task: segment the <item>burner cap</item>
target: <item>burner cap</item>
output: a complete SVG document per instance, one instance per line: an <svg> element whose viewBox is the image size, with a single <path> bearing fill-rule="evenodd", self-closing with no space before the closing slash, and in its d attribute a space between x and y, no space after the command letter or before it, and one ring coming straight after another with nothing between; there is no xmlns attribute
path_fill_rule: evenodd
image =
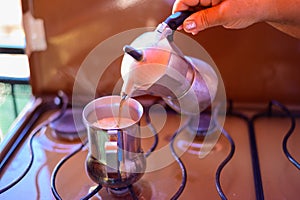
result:
<svg viewBox="0 0 300 200"><path fill-rule="evenodd" d="M67 109L65 113L58 119L50 123L50 126L53 130L56 137L61 139L65 139L71 141L78 139L84 134L85 134L85 127L81 119L82 113L82 109L73 109L69 108L71 109ZM74 117L80 119L76 121L76 125L75 122Z"/></svg>
<svg viewBox="0 0 300 200"><path fill-rule="evenodd" d="M216 125L213 118L212 117L209 113L201 113L200 116L200 118L192 118L192 119L189 124L188 127L191 131L196 131L196 136L205 136L210 133L215 131Z"/></svg>

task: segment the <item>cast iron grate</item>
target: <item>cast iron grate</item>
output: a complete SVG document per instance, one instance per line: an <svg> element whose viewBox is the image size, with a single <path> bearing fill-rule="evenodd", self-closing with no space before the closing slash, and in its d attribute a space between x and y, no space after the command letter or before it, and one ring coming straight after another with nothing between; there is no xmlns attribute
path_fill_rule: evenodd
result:
<svg viewBox="0 0 300 200"><path fill-rule="evenodd" d="M263 187L262 186L261 174L255 136L254 124L256 120L262 117L288 117L291 122L290 128L285 135L282 142L282 149L288 160L299 170L299 162L290 153L287 147L287 143L295 128L295 118L299 116L292 114L287 107L276 101L271 101L265 112L257 113L251 117L249 117L241 113L237 112L233 109L233 103L229 101L229 105L227 115L232 115L240 118L246 121L248 126L252 161L253 176L255 187L256 199L264 199ZM66 97L62 92L58 95L60 107L60 113L56 116L44 122L32 131L29 139L30 153L31 155L29 163L22 174L16 179L5 187L0 189L0 194L3 193L13 187L24 178L31 168L34 158L34 153L32 145L32 142L36 134L44 127L60 118L66 110L68 106L68 101ZM215 176L215 185L221 199L225 200L227 198L221 186L220 178L223 169L232 158L235 151L235 146L234 142L227 131L217 125L221 132L227 139L230 145L230 150L226 158L221 162L216 171ZM188 122L177 130L174 133L170 141L170 146L172 154L181 169L182 180L181 184L175 193L170 199L176 199L180 197L185 187L187 179L187 172L183 162L176 153L174 147L174 142L176 138L188 124ZM77 153L81 151L86 146L87 141L80 145L77 149L62 159L56 166L51 177L51 187L53 195L57 199L61 199L61 198L57 191L55 183L56 176L61 166ZM146 119L150 129L152 132L155 139L152 146L145 154L145 156L149 156L155 149L159 139L156 131L151 122L147 111L146 113ZM98 191L102 189L102 185L99 185L86 196L81 199L88 199L95 195ZM132 198L133 199L138 199L131 185L127 188ZM1 161L1 170L9 158L9 157L9 156ZM10 156L17 148L18 144L16 144L9 154ZM33 121L37 121L38 114L33 116ZM54 106L47 107L40 109L42 110L50 109ZM275 111L274 107L278 107L281 112ZM25 129L25 133L20 136L24 137L27 135ZM19 138L18 143L22 143L22 138ZM56 103L55 107L59 106ZM34 122L30 122L32 125Z"/></svg>

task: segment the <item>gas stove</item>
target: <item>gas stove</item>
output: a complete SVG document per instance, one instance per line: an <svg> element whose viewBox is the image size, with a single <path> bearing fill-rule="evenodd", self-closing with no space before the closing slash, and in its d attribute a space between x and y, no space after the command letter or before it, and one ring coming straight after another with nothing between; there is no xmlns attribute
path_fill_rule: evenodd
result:
<svg viewBox="0 0 300 200"><path fill-rule="evenodd" d="M155 111L151 113L151 119L165 121L164 126L154 128L147 111L141 122L145 124L143 131L148 137L142 138L142 144L148 163L165 161L153 159L153 155L166 147L173 162L162 168L145 173L140 180L126 188L118 190L102 187L91 181L87 174L85 164L88 152L86 138L86 133L83 124L74 124L73 118L81 116L82 108L71 107L60 97L44 99L35 99L31 107L20 121L15 133L6 144L2 144L1 155L1 199L16 199L20 198L31 199L133 199L200 199L269 199L297 199L299 194L297 189L300 184L299 162L300 156L298 149L300 140L299 131L299 108L285 106L276 101L272 101L266 105L246 105L229 102L224 127L214 126L221 130L221 135L209 154L202 158L198 155L204 144L204 134L215 130L207 129L207 119L214 119L203 114L197 134L193 141L189 143L187 138L191 134L188 117L182 126L179 125L180 116L160 103L167 111L167 116ZM149 110L146 106L145 111Z"/></svg>
<svg viewBox="0 0 300 200"><path fill-rule="evenodd" d="M118 40L109 46L106 40L126 31L138 28L156 26L171 13L173 0L131 1L103 1L93 0L87 3L80 0L48 1L22 0L27 50L30 66L30 83L32 87L33 99L16 122L8 136L0 146L0 180L1 199L166 199L259 199L299 199L300 174L299 168L300 156L299 147L300 141L299 128L300 120L299 40L289 37L267 25L260 23L239 31L231 31L218 26L190 37L203 46L201 51L194 45L188 45L183 54L197 58L204 48L208 52L218 68L226 89L226 99L233 99L227 102L224 124L217 123L218 116L208 111L200 115L200 128L188 117L184 118L170 109L160 100L150 103L140 98L145 111L141 121L143 137L141 143L149 169L152 163L163 163L170 159L169 164L154 170L147 170L137 182L124 188L113 189L102 187L90 179L86 171L86 161L88 154L87 134L84 126L78 119L74 125L74 118L81 119L84 104L69 102L59 91L64 91L68 97L74 96L74 87L76 76L85 63L88 69L83 78L93 84L80 85L81 91L77 94L94 98L111 95L120 78L120 58L123 54L122 48L126 44ZM205 157L201 153L206 147L205 138L215 131L219 131L219 138ZM104 58L118 52L119 56L109 63ZM92 51L100 44L105 44L105 51ZM91 52L95 59L91 62L85 62ZM100 80L95 69L104 73ZM126 38L135 38L139 35L127 34ZM97 92L89 93L93 86L97 87ZM178 43L179 49L187 44ZM213 125L210 129L208 123Z"/></svg>

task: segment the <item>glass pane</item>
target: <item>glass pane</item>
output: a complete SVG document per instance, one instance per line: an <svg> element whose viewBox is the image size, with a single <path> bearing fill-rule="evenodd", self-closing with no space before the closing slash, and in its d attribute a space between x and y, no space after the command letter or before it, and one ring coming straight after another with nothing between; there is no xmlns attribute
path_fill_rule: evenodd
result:
<svg viewBox="0 0 300 200"><path fill-rule="evenodd" d="M0 48L2 53L0 53L0 143L9 130L9 128L17 116L27 103L31 96L31 86L27 83L30 77L28 58L26 54L3 54L6 52L11 52L10 49L25 49L25 36L22 24L22 19L21 0L0 0ZM17 82L22 84L16 84Z"/></svg>
<svg viewBox="0 0 300 200"><path fill-rule="evenodd" d="M0 48L3 47L8 48L6 47L15 48L24 48L25 46L25 37L22 25L22 15L21 4L20 0L0 0Z"/></svg>

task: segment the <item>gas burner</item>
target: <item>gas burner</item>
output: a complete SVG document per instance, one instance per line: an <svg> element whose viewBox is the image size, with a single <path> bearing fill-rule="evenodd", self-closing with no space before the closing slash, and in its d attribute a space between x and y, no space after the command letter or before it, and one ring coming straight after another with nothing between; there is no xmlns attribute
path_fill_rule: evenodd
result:
<svg viewBox="0 0 300 200"><path fill-rule="evenodd" d="M201 113L199 119L198 117L194 117L191 119L187 128L188 128L190 132L195 133L196 133L196 137L204 137L208 134L212 133L212 132L216 131L216 124L210 113Z"/></svg>
<svg viewBox="0 0 300 200"><path fill-rule="evenodd" d="M122 188L107 188L107 192L108 191L107 195L110 195L110 197L114 197L118 199L122 198L123 199L151 199L153 187L152 189L150 185L148 182L143 181L139 181L138 183L131 185L133 186Z"/></svg>
<svg viewBox="0 0 300 200"><path fill-rule="evenodd" d="M105 199L118 200L122 199L126 200L139 199L152 199L153 197L158 195L157 192L153 186L148 182L143 180L139 180L138 182L129 187L121 188L120 189L116 188L103 188L94 195L95 200L96 199ZM90 188L89 193L90 193L98 186L95 186Z"/></svg>
<svg viewBox="0 0 300 200"><path fill-rule="evenodd" d="M58 119L50 123L50 127L52 130L53 137L54 137L60 140L73 141L77 141L81 138L86 134L85 129L85 127L82 121L83 120L77 120L75 124L75 118L77 119L81 119L82 111L81 109L71 109L71 108L66 110L64 114Z"/></svg>

